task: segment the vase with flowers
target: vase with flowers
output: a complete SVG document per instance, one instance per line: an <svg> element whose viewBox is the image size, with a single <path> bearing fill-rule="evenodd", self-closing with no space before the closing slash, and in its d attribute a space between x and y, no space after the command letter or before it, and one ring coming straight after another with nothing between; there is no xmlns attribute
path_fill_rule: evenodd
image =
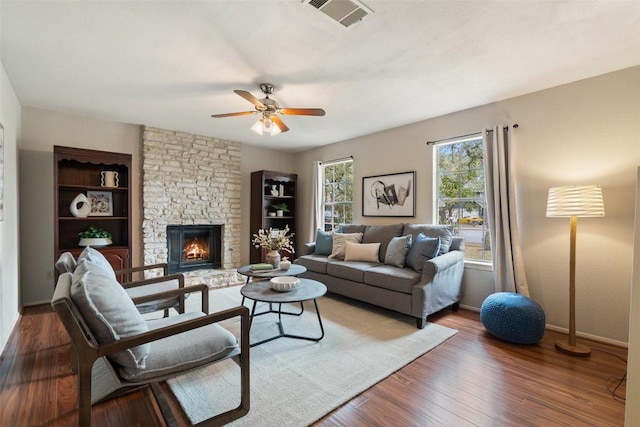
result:
<svg viewBox="0 0 640 427"><path fill-rule="evenodd" d="M287 224L284 230L273 229L271 227L267 230L263 229L259 229L257 233L253 235L252 244L257 248L264 248L267 252L265 262L271 264L275 269L279 268L280 260L280 251L285 250L292 254L295 252L292 243L292 238L294 233L289 234L290 230Z"/></svg>

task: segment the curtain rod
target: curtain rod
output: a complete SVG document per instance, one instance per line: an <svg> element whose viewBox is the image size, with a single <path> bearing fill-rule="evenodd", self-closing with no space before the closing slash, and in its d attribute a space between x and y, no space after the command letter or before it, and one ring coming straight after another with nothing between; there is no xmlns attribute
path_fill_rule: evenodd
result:
<svg viewBox="0 0 640 427"><path fill-rule="evenodd" d="M345 157L337 159L325 161L320 161L319 163L322 165L337 163L349 160L353 160L353 156L348 156L346 157Z"/></svg>
<svg viewBox="0 0 640 427"><path fill-rule="evenodd" d="M443 142L448 141L474 136L480 134L480 132L475 132L477 133L472 133L470 134L453 137L446 138L438 140L433 141L429 141L425 144L429 145L432 145ZM514 129L520 127L517 123L513 125ZM510 128L506 126L502 129L507 130ZM491 131L492 130L488 130L487 132Z"/></svg>

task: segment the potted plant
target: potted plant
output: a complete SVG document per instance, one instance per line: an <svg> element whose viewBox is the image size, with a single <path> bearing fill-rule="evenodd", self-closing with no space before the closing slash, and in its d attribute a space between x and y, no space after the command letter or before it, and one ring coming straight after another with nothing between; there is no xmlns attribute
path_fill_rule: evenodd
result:
<svg viewBox="0 0 640 427"><path fill-rule="evenodd" d="M112 234L105 230L99 228L95 226L89 226L87 229L79 233L80 240L79 242L79 246L84 246L99 247L106 246L112 244Z"/></svg>
<svg viewBox="0 0 640 427"><path fill-rule="evenodd" d="M277 203L272 205L272 208L276 210L276 215L282 217L284 212L290 212L286 203L282 202L283 203Z"/></svg>

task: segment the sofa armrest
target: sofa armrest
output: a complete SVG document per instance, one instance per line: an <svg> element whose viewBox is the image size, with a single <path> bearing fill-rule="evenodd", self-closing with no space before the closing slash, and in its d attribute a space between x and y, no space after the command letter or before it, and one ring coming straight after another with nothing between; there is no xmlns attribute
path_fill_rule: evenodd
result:
<svg viewBox="0 0 640 427"><path fill-rule="evenodd" d="M315 247L316 243L314 242L308 242L303 245L303 249L301 255L309 255L314 253L315 251Z"/></svg>
<svg viewBox="0 0 640 427"><path fill-rule="evenodd" d="M425 262L421 278L419 283L413 287L412 308L412 313L415 317L424 318L429 315L460 301L462 294L462 278L464 271L464 253L460 251L454 250L434 258Z"/></svg>
<svg viewBox="0 0 640 427"><path fill-rule="evenodd" d="M439 273L456 266L461 262L464 262L464 256L463 252L455 250L456 251L451 251L426 261L423 268L421 280L421 283L427 283L432 281L435 276Z"/></svg>

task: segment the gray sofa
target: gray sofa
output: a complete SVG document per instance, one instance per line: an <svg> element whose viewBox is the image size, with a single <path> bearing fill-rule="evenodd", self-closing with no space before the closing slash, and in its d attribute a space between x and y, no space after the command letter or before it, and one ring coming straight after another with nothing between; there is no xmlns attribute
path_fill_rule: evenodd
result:
<svg viewBox="0 0 640 427"><path fill-rule="evenodd" d="M323 282L331 292L415 317L418 328L424 328L427 316L450 306L457 311L461 297L461 284L464 267L464 243L463 238L453 236L445 226L426 224L396 224L380 226L345 224L339 230L339 234L332 235L319 231L316 242L305 244L305 253L293 262L306 267L307 271L299 276ZM361 260L348 254L367 247L375 251L376 243L380 244L376 259ZM346 235L355 236L346 253L336 255L336 246ZM407 235L411 235L407 248L406 259L397 260L398 243L408 241ZM426 240L440 245L429 255L419 253ZM333 238L333 252L328 255L327 238ZM361 239L358 246L357 237L361 232Z"/></svg>

